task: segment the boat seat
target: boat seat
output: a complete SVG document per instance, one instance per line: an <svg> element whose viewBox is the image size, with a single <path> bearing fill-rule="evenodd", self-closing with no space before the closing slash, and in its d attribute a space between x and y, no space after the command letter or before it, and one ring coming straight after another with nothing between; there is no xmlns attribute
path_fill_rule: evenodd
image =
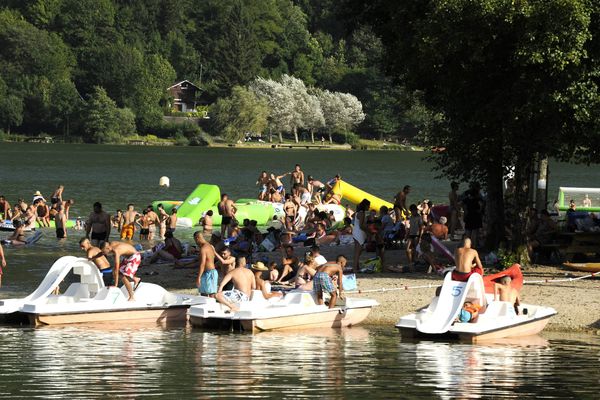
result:
<svg viewBox="0 0 600 400"><path fill-rule="evenodd" d="M74 274L82 276L82 277L86 275L91 275L91 266L89 265L80 264L73 267L73 272Z"/></svg>
<svg viewBox="0 0 600 400"><path fill-rule="evenodd" d="M70 296L77 300L85 298L90 298L90 293L87 284L77 283L72 283L65 292L63 296L58 297L66 297Z"/></svg>

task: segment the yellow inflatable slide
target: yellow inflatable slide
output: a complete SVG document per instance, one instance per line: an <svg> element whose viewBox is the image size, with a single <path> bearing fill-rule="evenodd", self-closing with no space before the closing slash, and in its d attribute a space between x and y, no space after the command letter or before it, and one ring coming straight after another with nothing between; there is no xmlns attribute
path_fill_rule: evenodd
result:
<svg viewBox="0 0 600 400"><path fill-rule="evenodd" d="M340 179L332 188L332 193L354 204L359 204L364 198L370 201L370 206L371 210L379 211L382 206L387 206L391 211L393 208L393 204L366 192Z"/></svg>

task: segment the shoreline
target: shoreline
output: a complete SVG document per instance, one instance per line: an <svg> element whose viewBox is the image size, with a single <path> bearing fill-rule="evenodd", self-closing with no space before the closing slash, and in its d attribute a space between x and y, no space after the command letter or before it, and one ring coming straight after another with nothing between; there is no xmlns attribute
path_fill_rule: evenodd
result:
<svg viewBox="0 0 600 400"><path fill-rule="evenodd" d="M600 309L600 278L596 277L574 281L552 283L552 279L576 278L587 274L552 266L537 265L523 268L524 281L548 280L546 283L525 284L521 292L522 302L530 304L536 304L553 307L558 314L551 318L545 330L556 332L582 332L600 335L600 315L588 311ZM367 325L388 326L393 330L400 316L410 313L430 303L437 286L442 284L442 277L436 274L427 275L423 272L415 273L385 273L361 274L357 276L358 288L363 291L386 289L395 290L363 293L351 293L348 297L366 297L378 301L380 305L374 308L363 324ZM196 268L175 269L169 264L156 264L141 267L138 274L144 281L160 284L168 290L181 293L198 294L194 286L197 273ZM323 246L320 251L328 260L332 260L339 254L345 254L351 264L352 246ZM389 250L386 254L386 263L394 264L406 264L404 250ZM272 261L279 260L281 256L279 252L259 253L258 257ZM405 290L405 286L423 286L431 284L431 287ZM361 260L372 257L373 253L363 253ZM296 255L300 256L305 248L296 248Z"/></svg>

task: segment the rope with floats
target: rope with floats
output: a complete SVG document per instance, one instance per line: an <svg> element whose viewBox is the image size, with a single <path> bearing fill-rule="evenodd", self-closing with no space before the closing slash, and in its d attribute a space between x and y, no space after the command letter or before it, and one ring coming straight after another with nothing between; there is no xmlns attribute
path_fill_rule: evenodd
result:
<svg viewBox="0 0 600 400"><path fill-rule="evenodd" d="M440 284L429 284L427 285L410 286L404 285L399 287L374 289L360 290L346 291L345 294L356 294L375 293L379 292L383 293L387 292L402 291L416 289L424 289L437 288L443 286ZM586 279L598 276L600 276L600 272L595 272L579 277L572 278L554 279L548 279L527 281L523 281L523 284L543 284L548 283L571 282Z"/></svg>

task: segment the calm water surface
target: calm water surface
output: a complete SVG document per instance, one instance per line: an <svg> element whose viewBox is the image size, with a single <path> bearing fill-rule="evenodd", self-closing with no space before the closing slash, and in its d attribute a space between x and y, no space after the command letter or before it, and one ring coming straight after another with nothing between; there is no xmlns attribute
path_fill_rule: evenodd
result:
<svg viewBox="0 0 600 400"><path fill-rule="evenodd" d="M40 329L0 327L0 398L109 398L114 397L247 398L258 397L291 398L597 398L600 385L600 337L549 335L532 343L477 345L402 341L391 327L249 335L217 334L184 328L128 327L95 326ZM19 197L30 199L36 189L48 196L59 183L66 186L65 197L76 199L71 216L87 216L94 201L101 201L110 212L131 202L141 206L158 199L183 199L200 182L217 184L234 198L255 196L254 182L261 169L282 173L291 169L296 162L320 180L337 174L366 191L390 200L405 183L413 186L412 200L429 198L436 202L445 202L449 182L436 179L430 163L422 160L423 153L224 149L12 144L0 143L0 192L12 202ZM8 262L0 298L20 296L33 290L54 260L62 255L78 253L79 232L70 231L71 239L58 243L49 229L34 247L6 250ZM550 190L552 196L559 186L598 186L600 175L597 168L553 163ZM158 178L164 175L171 177L171 189L159 189ZM188 241L192 231L178 231L178 236Z"/></svg>
<svg viewBox="0 0 600 400"><path fill-rule="evenodd" d="M545 339L537 337L527 342L474 345L428 342L403 342L392 329L357 327L341 331L334 330L286 333L265 333L256 335L208 333L189 328L165 329L157 328L116 328L95 326L36 329L0 328L2 347L0 355L0 396L15 398L109 398L119 396L130 398L160 397L165 398L305 398L342 399L437 398L444 399L467 398L566 398L589 399L597 398L600 375L600 339L596 337L552 335Z"/></svg>

